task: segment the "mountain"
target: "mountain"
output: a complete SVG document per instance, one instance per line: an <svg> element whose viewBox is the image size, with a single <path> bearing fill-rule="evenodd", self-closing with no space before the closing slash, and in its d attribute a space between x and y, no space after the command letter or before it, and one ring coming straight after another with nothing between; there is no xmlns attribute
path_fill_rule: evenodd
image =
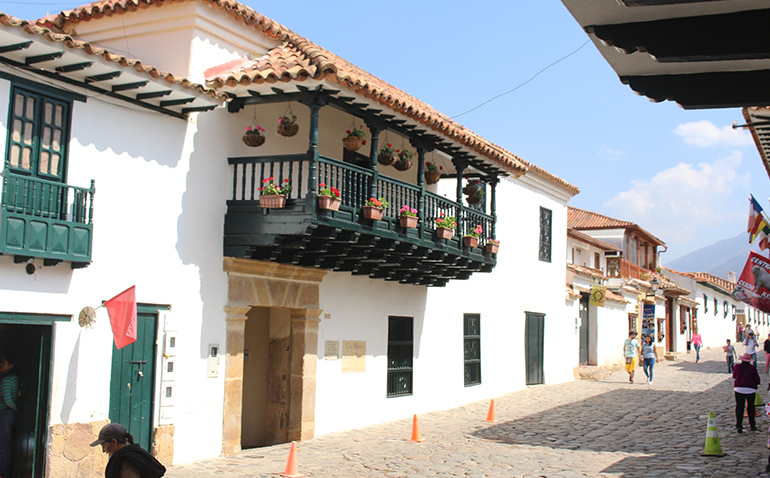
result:
<svg viewBox="0 0 770 478"><path fill-rule="evenodd" d="M747 234L743 232L732 238L719 241L711 245L707 246L667 263L663 262L665 266L681 272L706 272L718 277L727 279L727 273L732 271L739 275L742 271L749 253L752 249L752 245L748 243ZM660 258L665 262L665 254Z"/></svg>

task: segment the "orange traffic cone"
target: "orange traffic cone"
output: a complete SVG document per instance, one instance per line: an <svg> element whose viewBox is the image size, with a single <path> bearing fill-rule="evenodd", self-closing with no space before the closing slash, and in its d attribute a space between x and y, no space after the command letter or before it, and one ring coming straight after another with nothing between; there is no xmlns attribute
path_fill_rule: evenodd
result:
<svg viewBox="0 0 770 478"><path fill-rule="evenodd" d="M418 442L422 442L426 441L422 438L418 421L416 413L413 418L413 422L412 433L411 438L407 441Z"/></svg>
<svg viewBox="0 0 770 478"><path fill-rule="evenodd" d="M493 423L497 422L497 420L495 420L495 410L494 399L492 399L490 404L488 413L486 419L482 421Z"/></svg>
<svg viewBox="0 0 770 478"><path fill-rule="evenodd" d="M292 441L289 456L287 461L286 470L279 475L288 478L297 478L305 476L298 473L297 455L296 442Z"/></svg>

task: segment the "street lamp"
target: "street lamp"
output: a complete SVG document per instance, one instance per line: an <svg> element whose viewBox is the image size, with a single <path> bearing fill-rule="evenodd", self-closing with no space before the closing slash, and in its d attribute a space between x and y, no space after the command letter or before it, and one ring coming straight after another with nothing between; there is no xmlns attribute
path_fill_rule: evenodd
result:
<svg viewBox="0 0 770 478"><path fill-rule="evenodd" d="M648 300L655 300L655 297L660 285L660 282L657 277L653 277L651 281L650 282L652 293L647 293L646 298Z"/></svg>

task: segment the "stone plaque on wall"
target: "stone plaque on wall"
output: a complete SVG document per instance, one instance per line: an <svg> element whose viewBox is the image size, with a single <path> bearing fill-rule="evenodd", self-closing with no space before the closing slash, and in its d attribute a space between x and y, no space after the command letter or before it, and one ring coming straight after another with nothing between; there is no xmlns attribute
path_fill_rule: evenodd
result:
<svg viewBox="0 0 770 478"><path fill-rule="evenodd" d="M366 341L342 341L342 373L361 373L365 372Z"/></svg>
<svg viewBox="0 0 770 478"><path fill-rule="evenodd" d="M339 360L339 341L325 341L325 345L324 360Z"/></svg>

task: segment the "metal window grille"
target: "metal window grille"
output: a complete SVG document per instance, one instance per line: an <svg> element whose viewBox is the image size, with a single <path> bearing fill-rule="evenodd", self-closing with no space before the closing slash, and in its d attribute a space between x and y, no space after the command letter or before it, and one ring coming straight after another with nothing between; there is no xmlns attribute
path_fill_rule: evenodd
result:
<svg viewBox="0 0 770 478"><path fill-rule="evenodd" d="M539 260L545 262L551 262L551 242L552 220L552 211L546 208L540 207L540 226L539 249Z"/></svg>
<svg viewBox="0 0 770 478"><path fill-rule="evenodd" d="M480 342L480 314L464 314L464 382L466 386L481 384L481 365Z"/></svg>
<svg viewBox="0 0 770 478"><path fill-rule="evenodd" d="M413 391L413 338L414 334L413 317L389 316L388 343L387 397L392 397L412 395Z"/></svg>

